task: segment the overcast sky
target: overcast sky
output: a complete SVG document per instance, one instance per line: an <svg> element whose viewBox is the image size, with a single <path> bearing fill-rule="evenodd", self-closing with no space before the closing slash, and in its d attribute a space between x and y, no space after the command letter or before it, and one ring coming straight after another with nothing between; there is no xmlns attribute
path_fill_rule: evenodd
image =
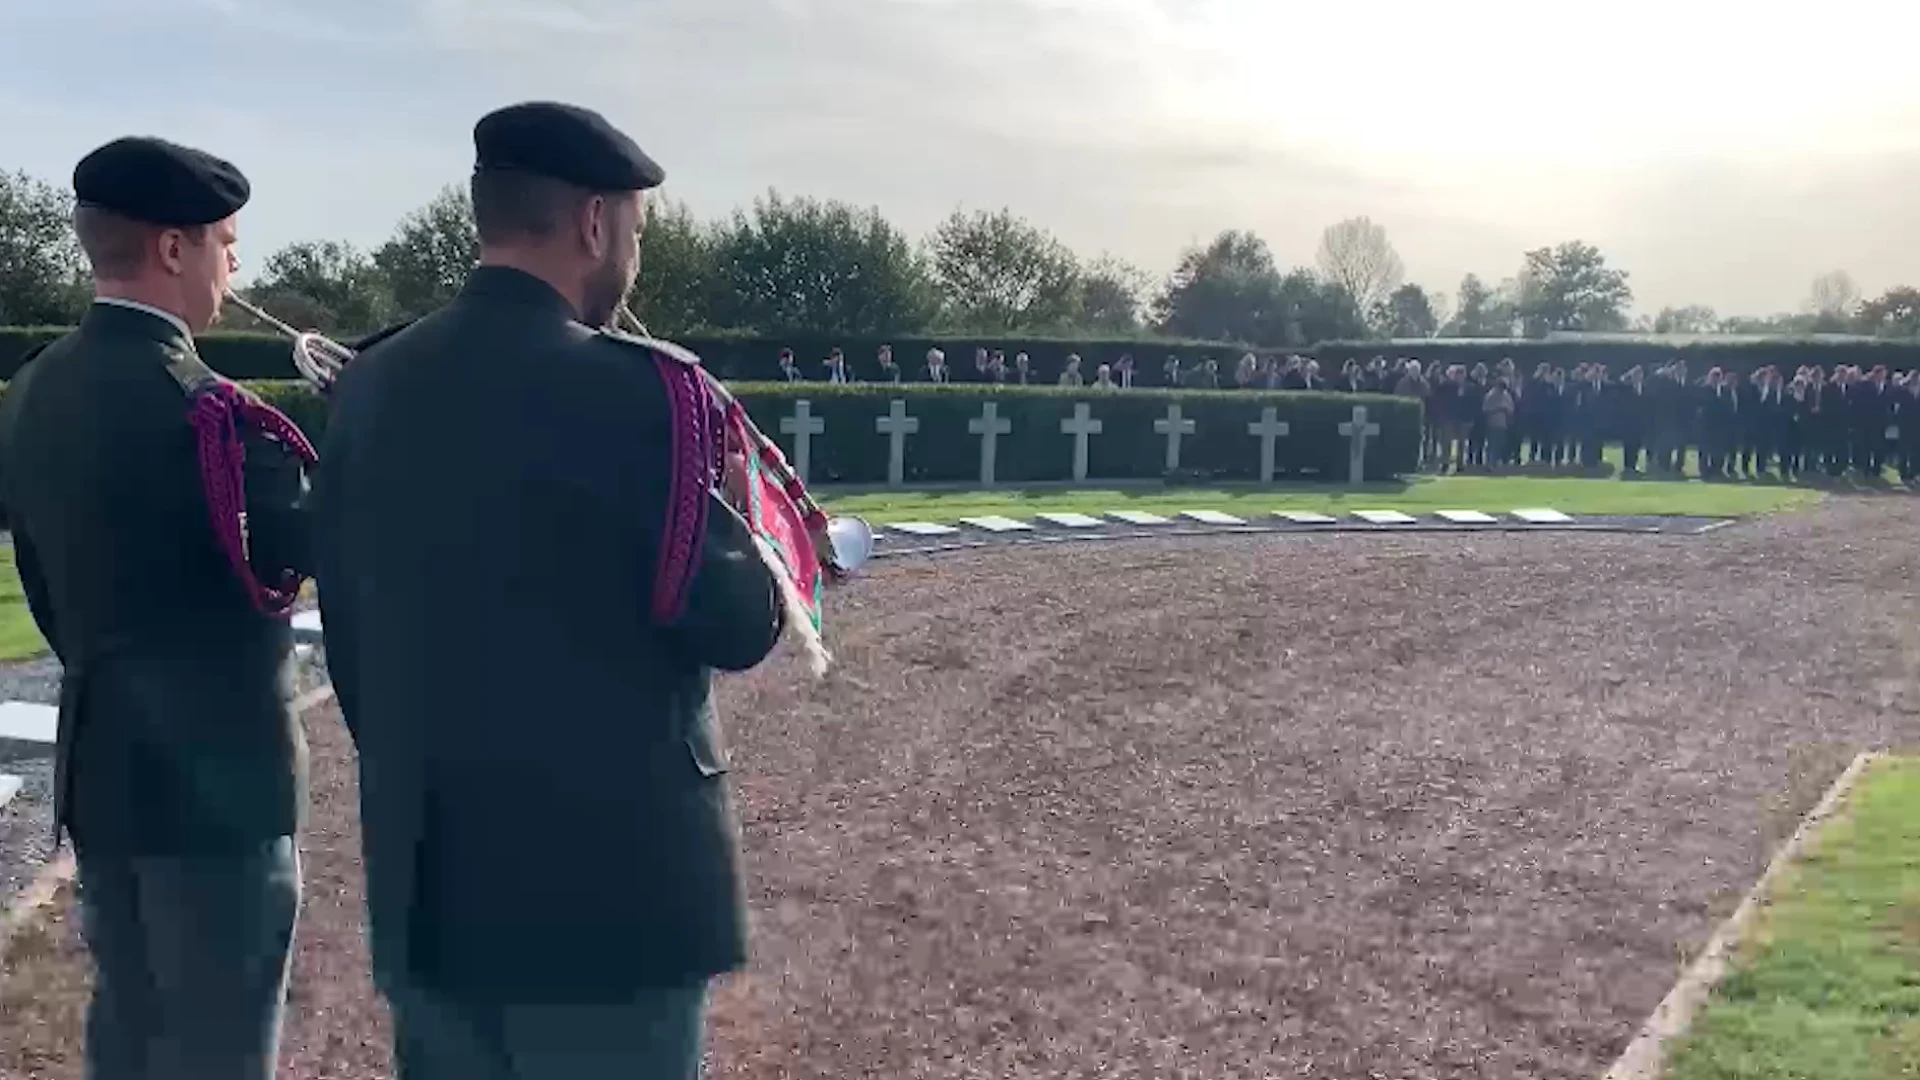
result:
<svg viewBox="0 0 1920 1080"><path fill-rule="evenodd" d="M1283 265L1310 264L1323 226L1358 213L1385 224L1414 281L1453 294L1463 273L1510 277L1525 248L1582 237L1631 274L1637 310L1704 302L1730 315L1797 308L1817 273L1846 268L1869 295L1920 274L1920 6L1888 0L1785 0L1777 6L1681 0L1294 3L1290 0L0 0L0 164L64 184L81 154L118 134L159 134L231 157L254 181L256 198L242 218L243 258L308 237L378 244L401 216L470 169L472 122L495 106L536 97L573 101L603 110L667 168L669 194L715 216L771 188L874 205L918 237L953 209L1010 206L1089 256L1108 250L1162 275L1184 247L1231 226L1257 230Z"/></svg>

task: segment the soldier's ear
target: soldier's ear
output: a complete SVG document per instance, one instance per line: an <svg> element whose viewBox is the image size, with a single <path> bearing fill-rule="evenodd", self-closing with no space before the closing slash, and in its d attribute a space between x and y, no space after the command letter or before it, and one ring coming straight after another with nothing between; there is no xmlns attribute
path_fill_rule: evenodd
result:
<svg viewBox="0 0 1920 1080"><path fill-rule="evenodd" d="M574 221L577 241L585 253L596 259L604 258L610 246L614 223L610 216L611 208L605 196L597 193L587 196L578 206Z"/></svg>
<svg viewBox="0 0 1920 1080"><path fill-rule="evenodd" d="M188 240L184 232L176 228L158 229L151 237L153 254L159 266L167 273L177 276L184 272L185 264L184 255Z"/></svg>

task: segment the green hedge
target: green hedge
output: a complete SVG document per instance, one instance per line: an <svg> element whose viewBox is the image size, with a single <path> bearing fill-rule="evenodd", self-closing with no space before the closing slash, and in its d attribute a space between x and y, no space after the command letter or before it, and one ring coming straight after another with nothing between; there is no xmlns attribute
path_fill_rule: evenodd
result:
<svg viewBox="0 0 1920 1080"><path fill-rule="evenodd" d="M1012 429L998 441L996 480L1004 484L1072 480L1073 439L1059 427L1084 402L1103 432L1089 437L1088 481L1165 478L1166 437L1153 428L1176 401L1195 429L1181 440L1180 479L1258 480L1260 440L1246 432L1269 405L1292 431L1276 441L1275 467L1282 478L1347 481L1349 440L1337 430L1361 404L1381 432L1367 441L1366 473L1369 480L1386 480L1416 470L1422 411L1418 401L1381 395L1136 390L1124 392L1012 387L905 386L739 383L732 387L761 430L776 440L792 461L796 439L782 432L780 420L794 415L796 402L804 398L825 429L810 442L811 484L884 484L888 478L889 441L874 425L899 398L920 428L906 439L904 479L907 485L978 482L982 439L967 427L989 401ZM246 384L292 417L317 444L327 420L325 401L304 381L270 380Z"/></svg>
<svg viewBox="0 0 1920 1080"><path fill-rule="evenodd" d="M1367 441L1367 477L1381 481L1416 470L1422 408L1416 400L1377 395L1132 390L1126 392L1023 388L737 383L731 386L763 432L778 442L791 461L795 456L795 438L782 432L780 420L795 414L795 401L805 399L825 430L810 441L810 482L817 484L883 484L887 479L890 441L874 427L896 398L906 402L906 414L919 420L919 431L905 439L905 483L974 483L979 478L981 438L967 427L991 400L1012 429L998 440L996 480L1005 483L1071 480L1074 439L1059 429L1078 403L1086 403L1104 431L1089 438L1089 481L1163 478L1166 440L1153 426L1176 400L1195 431L1182 439L1180 473L1198 477L1256 481L1259 476L1259 440L1246 431L1270 404L1292 432L1276 441L1276 467L1287 476L1346 482L1349 442L1337 429L1362 404L1381 432ZM317 442L325 424L324 401L302 382L255 382L247 384L284 410Z"/></svg>
<svg viewBox="0 0 1920 1080"><path fill-rule="evenodd" d="M1346 481L1349 442L1337 429L1362 404L1381 433L1368 441L1366 462L1369 479L1387 479L1416 469L1422 410L1417 401L1380 395L1135 390L1122 392L1013 387L744 384L733 387L760 427L793 459L794 438L781 432L780 419L794 415L794 402L804 398L826 429L811 442L811 482L875 484L887 481L889 439L875 429L894 399L905 401L907 414L919 420L918 432L905 440L905 483L976 483L980 472L981 437L968 427L991 401L1012 429L998 441L996 479L1003 483L1070 480L1075 440L1060 429L1081 402L1104 428L1088 442L1088 480L1152 479L1165 476L1166 437L1153 427L1176 401L1195 430L1182 440L1179 472L1182 476L1255 481L1259 475L1259 440L1246 431L1268 405L1292 427L1289 435L1276 441L1276 466L1285 475Z"/></svg>

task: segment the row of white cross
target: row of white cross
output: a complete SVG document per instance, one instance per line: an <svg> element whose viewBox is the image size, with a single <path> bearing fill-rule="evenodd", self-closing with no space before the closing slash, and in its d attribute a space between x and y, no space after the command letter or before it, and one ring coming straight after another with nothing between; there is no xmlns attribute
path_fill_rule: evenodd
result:
<svg viewBox="0 0 1920 1080"><path fill-rule="evenodd" d="M1040 523L1070 530L1102 528L1114 522L1135 526L1163 526L1175 524L1177 519L1145 511L1118 510L1105 512L1104 518L1075 512L1045 512L1032 515ZM990 533L1034 531L1035 524L1001 515L962 517L959 524ZM955 526L925 521L887 522L882 528L909 535L925 537L953 535L961 530ZM1215 510L1182 510L1176 518L1213 526L1244 526L1252 524L1248 519ZM1354 519L1373 525L1405 525L1418 523L1419 518L1394 510L1353 510ZM1573 520L1569 515L1549 508L1528 508L1510 511L1512 518L1527 524L1563 524ZM1500 523L1500 517L1477 510L1437 510L1433 515L1446 523L1487 525ZM1339 525L1339 518L1316 512L1280 510L1274 516L1297 525Z"/></svg>
<svg viewBox="0 0 1920 1080"><path fill-rule="evenodd" d="M893 399L886 415L875 419L875 431L889 437L888 485L897 486L904 484L906 439L919 431L920 419L909 415L905 399ZM997 402L984 402L981 415L968 421L969 434L980 437L979 480L984 487L995 484L997 469L997 438L1012 433L1012 421L999 415ZM779 431L794 438L793 466L803 483L810 481L810 439L825 432L825 418L813 414L809 400L797 399L793 415L781 418ZM1102 434L1105 422L1092 416L1089 403L1075 403L1073 416L1060 421L1060 432L1073 438L1072 480L1087 480L1090 437ZM1349 484L1363 483L1368 438L1380 434L1380 424L1369 421L1366 405L1354 405L1350 420L1337 425L1339 434L1349 439ZM1247 434L1260 440L1260 480L1270 484L1275 474L1275 441L1290 434L1290 424L1278 419L1277 407L1266 406L1259 420L1247 424ZM1169 472L1180 469L1182 437L1196 432L1196 421L1184 416L1180 403L1169 403L1165 417L1154 420L1154 431L1165 438L1165 467Z"/></svg>

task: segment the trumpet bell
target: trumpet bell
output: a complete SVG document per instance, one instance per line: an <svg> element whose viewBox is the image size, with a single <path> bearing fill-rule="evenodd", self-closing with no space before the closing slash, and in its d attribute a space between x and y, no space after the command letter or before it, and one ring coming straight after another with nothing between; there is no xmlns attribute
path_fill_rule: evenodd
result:
<svg viewBox="0 0 1920 1080"><path fill-rule="evenodd" d="M871 526L860 517L834 517L829 520L826 529L830 550L829 557L835 571L841 574L852 574L871 559L875 545L875 533Z"/></svg>

